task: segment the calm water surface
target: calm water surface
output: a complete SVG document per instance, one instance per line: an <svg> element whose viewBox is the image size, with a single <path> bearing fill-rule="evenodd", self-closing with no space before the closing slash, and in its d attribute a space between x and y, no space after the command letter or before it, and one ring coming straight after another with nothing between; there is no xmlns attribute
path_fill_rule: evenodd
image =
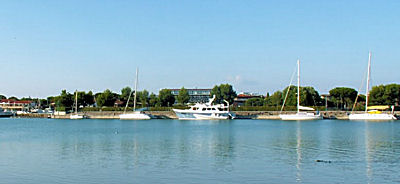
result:
<svg viewBox="0 0 400 184"><path fill-rule="evenodd" d="M42 119L0 119L0 183L69 183L216 183L400 183L400 122L390 122L372 123L329 120L309 122L287 122L271 120L194 121L162 120L136 121L102 120L64 120ZM315 162L320 159L324 162Z"/></svg>

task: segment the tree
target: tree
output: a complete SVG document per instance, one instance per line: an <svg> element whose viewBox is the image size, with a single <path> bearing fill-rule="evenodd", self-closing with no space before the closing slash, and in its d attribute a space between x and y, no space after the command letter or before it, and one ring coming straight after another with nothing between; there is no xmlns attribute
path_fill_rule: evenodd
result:
<svg viewBox="0 0 400 184"><path fill-rule="evenodd" d="M74 103L73 99L73 95L69 93L65 90L62 90L61 94L59 96L55 97L56 102L56 106L61 108L65 110L72 108L73 103Z"/></svg>
<svg viewBox="0 0 400 184"><path fill-rule="evenodd" d="M355 89L344 87L337 87L335 88L330 90L329 93L333 103L334 103L337 108L342 108L340 109L348 108L352 108L358 93L357 92Z"/></svg>
<svg viewBox="0 0 400 184"><path fill-rule="evenodd" d="M265 102L264 98L263 98L257 97L259 98L253 98L249 99L245 102L245 106L262 106L266 103Z"/></svg>
<svg viewBox="0 0 400 184"><path fill-rule="evenodd" d="M18 101L19 99L16 97L13 96L8 98L10 100L14 100Z"/></svg>
<svg viewBox="0 0 400 184"><path fill-rule="evenodd" d="M149 97L149 106L151 107L155 107L158 103L159 101L157 97L154 93L151 93Z"/></svg>
<svg viewBox="0 0 400 184"><path fill-rule="evenodd" d="M300 87L300 105L305 106L313 106L322 105L322 100L318 92L312 87ZM296 106L297 104L297 86L290 86L286 88L285 88L282 93L282 104L283 102L288 90L289 90L288 97L287 95L286 104L284 105L291 106Z"/></svg>
<svg viewBox="0 0 400 184"><path fill-rule="evenodd" d="M149 102L149 92L146 90L142 90L144 91L138 92L137 96L138 102L142 103L141 104L141 107L145 107L148 106Z"/></svg>
<svg viewBox="0 0 400 184"><path fill-rule="evenodd" d="M149 97L149 105L150 107L154 107L158 105L157 104L159 101L157 95L156 95L153 93L151 93Z"/></svg>
<svg viewBox="0 0 400 184"><path fill-rule="evenodd" d="M132 89L130 87L126 87L122 89L121 90L120 100L124 101L126 103L128 99L132 92Z"/></svg>
<svg viewBox="0 0 400 184"><path fill-rule="evenodd" d="M170 90L166 89L161 89L163 90L160 90L158 98L161 106L167 106L169 107L173 105L175 101L175 97L172 94Z"/></svg>
<svg viewBox="0 0 400 184"><path fill-rule="evenodd" d="M183 86L180 90L178 95L177 98L178 103L183 105L184 104L188 103L190 98L189 95L188 91L187 91Z"/></svg>
<svg viewBox="0 0 400 184"><path fill-rule="evenodd" d="M267 96L266 99L266 105L271 106L281 106L283 103L283 93L280 91L276 91L276 92L271 95L272 96Z"/></svg>
<svg viewBox="0 0 400 184"><path fill-rule="evenodd" d="M84 101L85 106L90 106L94 105L95 101L94 99L93 92L91 91L87 92L89 93L85 93L83 101Z"/></svg>
<svg viewBox="0 0 400 184"><path fill-rule="evenodd" d="M6 96L2 95L0 95L0 100L5 99L7 99Z"/></svg>
<svg viewBox="0 0 400 184"><path fill-rule="evenodd" d="M370 105L399 105L400 95L400 85L398 84L390 84L386 85L381 85L372 87L372 89L370 92Z"/></svg>
<svg viewBox="0 0 400 184"><path fill-rule="evenodd" d="M237 95L233 88L230 84L222 84L218 86L216 85L211 91L211 95L215 95L216 97L216 103L222 103L224 99L225 100L229 102L231 104L233 103L234 99Z"/></svg>
<svg viewBox="0 0 400 184"><path fill-rule="evenodd" d="M116 100L118 95L114 93L113 93L108 89L106 89L103 93L99 94L97 98L96 99L97 104L99 107L108 106L113 106L115 101Z"/></svg>

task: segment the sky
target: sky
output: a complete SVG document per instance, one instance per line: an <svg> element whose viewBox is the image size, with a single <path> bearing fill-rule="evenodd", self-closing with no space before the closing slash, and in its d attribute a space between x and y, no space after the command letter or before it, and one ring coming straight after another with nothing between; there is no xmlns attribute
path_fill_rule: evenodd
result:
<svg viewBox="0 0 400 184"><path fill-rule="evenodd" d="M71 0L67 1L17 0L4 1L0 2L0 93L6 96L28 97L43 97L60 94L61 90L73 91L78 90L100 92L106 89L118 92L124 87L133 86L136 66L139 68L139 91L144 89L156 93L163 88L211 88L215 85L226 83L232 84L237 92L273 93L286 87L296 66L297 59L301 60L301 86L314 86L320 93L327 93L332 88L342 86L359 89L363 80L367 69L368 51L372 51L372 85L400 83L400 1L340 0L331 1L325 0L312 1L290 0L248 0L244 1L226 0L148 0L144 1L124 0Z"/></svg>

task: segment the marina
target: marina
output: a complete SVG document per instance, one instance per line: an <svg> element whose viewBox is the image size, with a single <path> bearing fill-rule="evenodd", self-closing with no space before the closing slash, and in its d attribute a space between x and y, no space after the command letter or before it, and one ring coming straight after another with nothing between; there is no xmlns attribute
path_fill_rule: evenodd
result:
<svg viewBox="0 0 400 184"><path fill-rule="evenodd" d="M195 1L124 0L120 1L51 1L45 0L25 1L5 0L1 2L0 41L0 64L1 72L0 99L0 184L262 184L385 184L400 183L400 59L400 24L398 24L400 1L356 1L231 1L227 0Z"/></svg>
<svg viewBox="0 0 400 184"><path fill-rule="evenodd" d="M400 160L398 153L400 149L400 124L392 122L354 122L334 120L294 121L290 122L278 120L234 120L222 121L202 120L190 121L166 120L130 121L85 119L80 121L65 119L22 119L0 119L0 183L30 183L35 184L52 182L63 184L92 182L97 183L200 183L263 183L398 183L400 179Z"/></svg>

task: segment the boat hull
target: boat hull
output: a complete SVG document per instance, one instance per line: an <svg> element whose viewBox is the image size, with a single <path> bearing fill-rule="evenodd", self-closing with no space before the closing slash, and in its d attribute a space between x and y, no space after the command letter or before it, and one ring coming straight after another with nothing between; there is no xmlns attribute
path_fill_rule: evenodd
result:
<svg viewBox="0 0 400 184"><path fill-rule="evenodd" d="M221 120L234 119L234 115L229 112L217 112L219 113L211 112L203 112L189 111L185 110L173 109L173 110L180 121L181 120Z"/></svg>
<svg viewBox="0 0 400 184"><path fill-rule="evenodd" d="M365 113L363 114L350 114L349 116L349 120L364 120L379 121L396 120L398 119L393 115L391 114L373 114Z"/></svg>
<svg viewBox="0 0 400 184"><path fill-rule="evenodd" d="M123 114L119 115L120 120L148 120L152 118L149 115L141 113L126 113L128 114Z"/></svg>
<svg viewBox="0 0 400 184"><path fill-rule="evenodd" d="M84 117L85 116L76 114L74 115L70 115L70 119L76 120L79 119L84 119Z"/></svg>
<svg viewBox="0 0 400 184"><path fill-rule="evenodd" d="M288 114L282 115L284 114L279 115L280 119L283 120L295 121L300 120L319 120L323 119L322 115L321 114L305 113L299 113L295 114Z"/></svg>

